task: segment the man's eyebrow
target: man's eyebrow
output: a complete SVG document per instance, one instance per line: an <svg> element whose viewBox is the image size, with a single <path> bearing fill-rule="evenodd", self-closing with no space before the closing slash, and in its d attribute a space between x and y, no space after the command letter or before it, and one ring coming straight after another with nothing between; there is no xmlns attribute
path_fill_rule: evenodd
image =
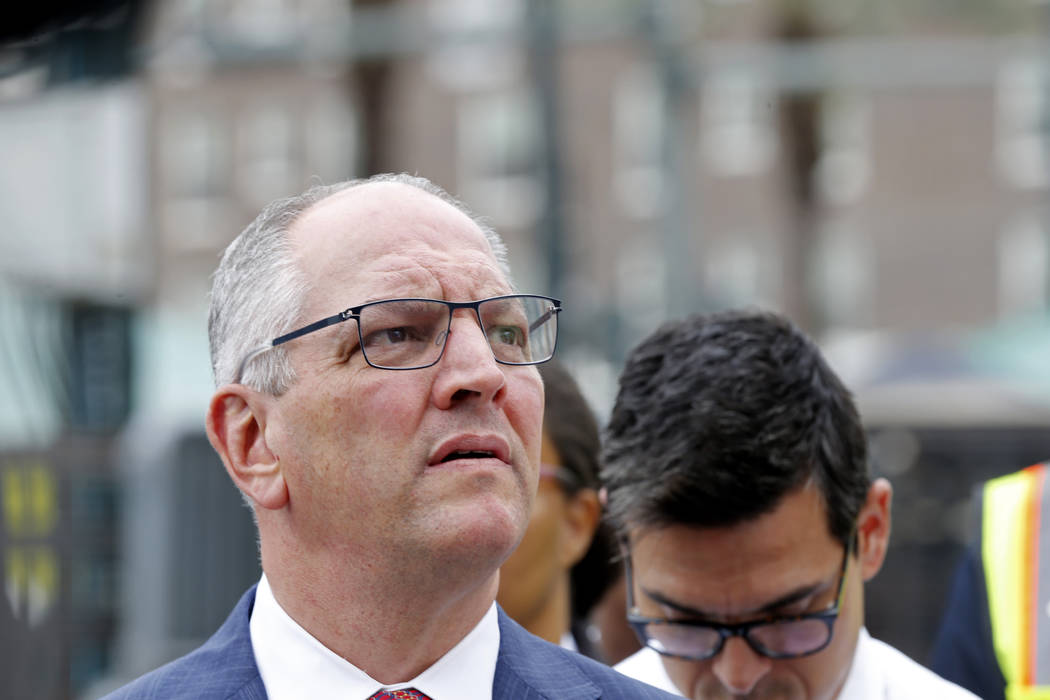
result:
<svg viewBox="0 0 1050 700"><path fill-rule="evenodd" d="M752 610L743 612L743 617L752 616L757 617L765 615L772 615L780 609L815 595L829 588L834 583L822 582L800 586L781 596ZM690 617L713 621L722 616L718 614L681 604L656 591L652 591L641 587L642 593L652 601Z"/></svg>

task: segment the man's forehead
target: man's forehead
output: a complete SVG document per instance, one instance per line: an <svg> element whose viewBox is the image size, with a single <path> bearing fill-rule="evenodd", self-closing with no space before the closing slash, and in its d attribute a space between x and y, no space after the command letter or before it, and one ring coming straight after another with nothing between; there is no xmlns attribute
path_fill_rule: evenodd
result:
<svg viewBox="0 0 1050 700"><path fill-rule="evenodd" d="M753 614L789 594L804 589L809 590L829 583L835 564L841 561L842 548L829 536L775 538L768 533L730 528L693 528L674 526L644 533L632 539L630 556L636 584L644 591L685 608L702 612L701 616L716 617Z"/></svg>
<svg viewBox="0 0 1050 700"><path fill-rule="evenodd" d="M379 266L399 267L401 258L416 259L438 251L447 259L464 262L496 263L490 243L478 225L463 212L436 196L410 185L393 182L376 182L356 186L336 193L316 204L303 213L291 228L291 235L298 257L306 266L327 261L353 259L355 265L366 265L376 260Z"/></svg>
<svg viewBox="0 0 1050 700"><path fill-rule="evenodd" d="M807 548L812 543L825 543L832 547L838 546L838 542L831 532L826 499L820 486L813 479L807 479L803 484L785 492L767 511L752 515L727 518L727 524L701 524L675 518L666 513L660 513L661 517L633 519L628 514L623 531L631 546L644 539L655 538L669 538L680 544L690 540L703 543L708 547L715 545L744 550L763 549L769 553L785 549Z"/></svg>
<svg viewBox="0 0 1050 700"><path fill-rule="evenodd" d="M509 293L511 286L479 226L461 211L433 195L407 184L385 182L364 184L332 195L303 214L290 231L299 267L310 280L310 300L307 313L321 312L334 302L347 306L390 297L421 296L462 300Z"/></svg>
<svg viewBox="0 0 1050 700"><path fill-rule="evenodd" d="M396 224L419 230L455 227L469 229L484 237L476 223L461 210L437 196L412 185L395 182L374 182L354 186L337 192L314 204L300 215L292 230L316 235L314 229L333 231L367 232L386 225Z"/></svg>
<svg viewBox="0 0 1050 700"><path fill-rule="evenodd" d="M668 565L698 569L726 569L739 562L741 567L759 568L777 562L801 562L806 559L822 560L841 551L841 544L832 535L828 527L827 512L819 488L807 486L785 495L772 511L761 516L726 526L701 526L682 524L628 528L628 541L633 552L642 556L669 560Z"/></svg>
<svg viewBox="0 0 1050 700"><path fill-rule="evenodd" d="M823 559L825 551L831 556L841 551L841 545L822 529L814 528L811 535L799 533L785 532L783 536L739 525L727 527L697 527L685 525L672 525L664 527L630 531L627 543L634 559L642 558L664 562L676 569L708 569L724 571L738 566L746 570L755 566L780 561L800 562L805 559Z"/></svg>
<svg viewBox="0 0 1050 700"><path fill-rule="evenodd" d="M456 209L436 196L418 187L401 182L379 181L353 185L337 191L318 201L307 209L303 216L321 213L331 210L354 208L360 209L364 213L380 213L386 210L391 202L395 202L402 207L410 207L413 202L433 200L454 209Z"/></svg>

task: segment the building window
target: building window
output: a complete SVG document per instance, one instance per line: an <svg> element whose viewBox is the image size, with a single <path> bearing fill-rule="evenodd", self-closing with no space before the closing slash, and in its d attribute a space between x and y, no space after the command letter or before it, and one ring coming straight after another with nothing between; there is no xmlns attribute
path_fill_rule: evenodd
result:
<svg viewBox="0 0 1050 700"><path fill-rule="evenodd" d="M650 66L636 66L625 72L617 87L613 99L613 145L614 171L613 176L614 200L620 203L626 214L639 219L654 218L662 212L666 185L661 155L663 126L666 107L658 78Z"/></svg>
<svg viewBox="0 0 1050 700"><path fill-rule="evenodd" d="M228 140L222 130L221 122L206 110L199 108L193 111L172 111L164 121L161 140L162 166L168 184L167 189L170 196L180 199L209 197L225 192L229 177L229 157Z"/></svg>
<svg viewBox="0 0 1050 700"><path fill-rule="evenodd" d="M529 92L511 91L464 99L460 104L458 118L458 164L462 195L466 201L484 203L483 213L499 225L525 227L536 221L545 203L540 177L538 120L537 105Z"/></svg>
<svg viewBox="0 0 1050 700"><path fill-rule="evenodd" d="M821 310L829 325L853 327L862 326L868 322L872 314L873 262L874 255L869 240L853 227L838 223L830 223L821 227L814 251L815 261L815 273L809 291Z"/></svg>
<svg viewBox="0 0 1050 700"><path fill-rule="evenodd" d="M217 233L222 227L227 207L231 175L231 149L225 121L206 108L198 107L199 111L177 109L166 115L162 122L160 147L161 157L160 169L165 183L161 218L165 244L173 250L187 251L207 250L214 246Z"/></svg>
<svg viewBox="0 0 1050 700"><path fill-rule="evenodd" d="M344 180L357 175L356 161L358 156L358 133L359 127L356 113L348 101L333 97L319 100L306 116L305 133L306 169L309 174L316 176L325 184Z"/></svg>
<svg viewBox="0 0 1050 700"><path fill-rule="evenodd" d="M1047 275L1050 256L1046 231L1041 222L1040 213L1024 214L1008 224L998 239L998 286L999 314L1004 317L1020 314L1045 311L1047 307L1048 290Z"/></svg>
<svg viewBox="0 0 1050 700"><path fill-rule="evenodd" d="M240 121L238 135L239 156L237 183L240 198L251 207L260 209L273 200L298 189L303 184L300 180L297 133L288 107L281 105L248 108Z"/></svg>
<svg viewBox="0 0 1050 700"><path fill-rule="evenodd" d="M519 81L525 67L524 56L510 39L516 36L524 21L525 7L523 0L430 0L427 5L431 28L439 37L438 45L427 57L426 68L431 77L448 88L464 91L478 91L512 84ZM494 41L495 36L504 36L507 40Z"/></svg>
<svg viewBox="0 0 1050 700"><path fill-rule="evenodd" d="M1046 66L1041 59L1019 59L1007 63L1001 68L996 85L996 163L998 174L1007 185L1020 189L1044 189L1050 184L1050 167L1048 163L1047 121L1050 117L1047 93L1048 79Z"/></svg>
<svg viewBox="0 0 1050 700"><path fill-rule="evenodd" d="M754 303L763 296L760 286L769 277L762 274L758 252L760 248L750 235L735 235L710 245L705 266L705 278L711 289L716 291L719 299L724 300L731 305L740 305Z"/></svg>
<svg viewBox="0 0 1050 700"><path fill-rule="evenodd" d="M703 158L714 175L726 177L754 176L768 171L773 165L777 147L774 97L768 84L756 72L743 70L725 70L709 76L703 86L701 98L701 135L700 142Z"/></svg>
<svg viewBox="0 0 1050 700"><path fill-rule="evenodd" d="M868 189L872 175L871 152L871 111L869 101L857 95L839 93L826 96L821 103L819 126L820 130L821 150L814 172L816 191L821 200L828 204L841 206L856 202Z"/></svg>
<svg viewBox="0 0 1050 700"><path fill-rule="evenodd" d="M668 276L667 263L660 248L658 235L645 232L623 242L616 260L616 287L617 291L616 306L620 311L625 328L625 337L641 338L651 333L667 314L668 306Z"/></svg>

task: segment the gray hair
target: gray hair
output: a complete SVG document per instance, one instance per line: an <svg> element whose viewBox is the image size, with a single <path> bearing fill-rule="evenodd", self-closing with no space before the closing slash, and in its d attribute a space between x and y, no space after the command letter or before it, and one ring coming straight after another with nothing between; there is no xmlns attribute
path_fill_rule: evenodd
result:
<svg viewBox="0 0 1050 700"><path fill-rule="evenodd" d="M239 366L248 355L284 333L289 332L300 319L304 299L311 283L296 264L288 234L290 228L309 208L332 195L352 187L379 182L393 182L416 187L453 206L471 219L482 231L501 271L512 285L505 243L490 225L437 185L422 177L405 174L380 174L371 177L312 187L298 195L271 202L226 249L214 274L208 326L212 368L216 385L237 381L254 389L274 395L281 395L295 381L295 374L284 348L279 346L258 355L244 367L242 376L237 377Z"/></svg>

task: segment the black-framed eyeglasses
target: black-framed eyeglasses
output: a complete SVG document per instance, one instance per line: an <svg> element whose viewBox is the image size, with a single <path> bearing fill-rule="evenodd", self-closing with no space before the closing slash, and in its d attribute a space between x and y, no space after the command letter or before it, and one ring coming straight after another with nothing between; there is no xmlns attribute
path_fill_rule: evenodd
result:
<svg viewBox="0 0 1050 700"><path fill-rule="evenodd" d="M666 656L691 660L706 660L719 654L730 637L741 637L757 654L774 659L790 659L815 654L828 646L832 638L834 625L839 615L845 591L845 581L854 539L852 535L843 556L835 602L829 607L820 611L792 616L774 616L742 623L730 624L700 619L688 619L676 620L646 617L640 614L635 606L630 558L629 553L625 558L627 594L627 619L642 644Z"/></svg>
<svg viewBox="0 0 1050 700"><path fill-rule="evenodd" d="M560 300L538 295L516 294L499 296L473 301L459 302L422 298L403 298L374 301L353 307L280 336L247 354L238 368L236 381L240 381L247 364L259 354L297 338L352 319L356 321L361 351L367 364L377 369L400 370L422 369L434 365L441 359L450 329L453 312L458 309L473 309L497 362L508 365L531 365L546 362L553 356L557 339L557 315L562 310Z"/></svg>

